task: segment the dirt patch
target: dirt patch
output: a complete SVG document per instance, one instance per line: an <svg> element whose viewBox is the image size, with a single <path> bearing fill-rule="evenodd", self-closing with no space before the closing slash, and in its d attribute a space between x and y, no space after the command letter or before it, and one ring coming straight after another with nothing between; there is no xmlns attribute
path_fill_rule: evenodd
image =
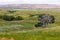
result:
<svg viewBox="0 0 60 40"><path fill-rule="evenodd" d="M15 40L15 39L11 37L12 38L8 38L5 37L1 38L0 39L1 40Z"/></svg>
<svg viewBox="0 0 60 40"><path fill-rule="evenodd" d="M15 40L12 36L10 39L11 40Z"/></svg>

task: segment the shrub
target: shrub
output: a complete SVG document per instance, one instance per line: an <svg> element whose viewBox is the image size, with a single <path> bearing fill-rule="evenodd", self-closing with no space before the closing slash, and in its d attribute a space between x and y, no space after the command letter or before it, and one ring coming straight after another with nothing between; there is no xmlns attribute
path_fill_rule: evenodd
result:
<svg viewBox="0 0 60 40"><path fill-rule="evenodd" d="M44 24L41 23L38 23L34 26L36 27L40 27Z"/></svg>
<svg viewBox="0 0 60 40"><path fill-rule="evenodd" d="M52 21L51 23L55 23L55 17L54 16L51 16L52 18L51 22Z"/></svg>
<svg viewBox="0 0 60 40"><path fill-rule="evenodd" d="M8 12L11 13L17 12L13 10L9 10Z"/></svg>
<svg viewBox="0 0 60 40"><path fill-rule="evenodd" d="M15 17L11 16L4 15L3 18L3 20L10 21L14 20L14 18Z"/></svg>
<svg viewBox="0 0 60 40"><path fill-rule="evenodd" d="M22 20L24 19L20 16L18 16L14 19L17 20Z"/></svg>
<svg viewBox="0 0 60 40"><path fill-rule="evenodd" d="M2 19L2 15L0 15L0 19Z"/></svg>
<svg viewBox="0 0 60 40"><path fill-rule="evenodd" d="M47 27L47 25L55 22L55 17L52 15L46 14L42 14L38 16L38 21L40 22L36 25L40 26L40 25L43 26L44 24L44 27ZM42 22L42 25L41 24Z"/></svg>

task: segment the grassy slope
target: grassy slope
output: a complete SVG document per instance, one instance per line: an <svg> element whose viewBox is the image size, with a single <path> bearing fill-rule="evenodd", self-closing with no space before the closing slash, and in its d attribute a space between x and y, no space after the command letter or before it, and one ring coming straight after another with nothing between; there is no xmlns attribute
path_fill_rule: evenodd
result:
<svg viewBox="0 0 60 40"><path fill-rule="evenodd" d="M16 26L16 25L22 25L22 26L18 26L19 29L18 30L14 29L13 31L10 31L9 33L8 32L6 32L7 30L6 29L4 33L1 32L0 34L0 37L8 37L9 38L9 37L12 37L15 38L15 40L60 40L60 29L59 29L60 27L59 26L60 26L60 11L59 10L51 9L50 10L18 10L15 13L11 13L11 14L7 12L6 10L2 10L0 11L0 15L3 15L6 14L6 15L18 16L19 15L19 16L22 16L25 19L21 21L11 21L11 22L9 22L8 21L7 22L2 20L0 21L0 25L1 27L5 27L6 28L6 27L10 27L13 26L14 27L14 24ZM51 24L49 25L49 28L36 28L33 26L39 21L37 21L37 17L29 17L29 14L41 14L41 13L45 13L45 14L51 14L51 15L54 15L56 19L56 22L54 24ZM13 28L10 28L13 29ZM1 14L1 13L3 13ZM3 29L2 29L4 31ZM57 29L56 28L57 28ZM8 29L9 30L9 29ZM30 31L29 30L30 30Z"/></svg>
<svg viewBox="0 0 60 40"><path fill-rule="evenodd" d="M56 28L48 28L50 29L44 28L39 28L41 29L37 29L30 31L21 31L23 32L19 31L20 32L16 31L18 32L5 33L0 34L1 39L3 37L11 38L12 37L16 40L60 40L60 30L59 32L60 28L58 31Z"/></svg>

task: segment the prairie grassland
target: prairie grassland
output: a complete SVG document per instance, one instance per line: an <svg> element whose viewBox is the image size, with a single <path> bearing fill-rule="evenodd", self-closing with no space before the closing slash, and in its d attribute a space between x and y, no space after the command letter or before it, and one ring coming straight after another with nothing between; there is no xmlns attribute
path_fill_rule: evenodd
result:
<svg viewBox="0 0 60 40"><path fill-rule="evenodd" d="M0 37L3 38L4 37L11 38L11 37L15 39L16 40L60 40L60 10L58 9L48 9L44 10L46 9L34 10L15 10L17 11L13 13L9 13L8 10L2 9L4 10L0 10L0 15L10 15L16 17L17 16L21 16L25 19L24 20L16 21L8 21L0 20ZM56 20L55 19L55 23L53 24L49 24L47 28L40 28L42 27L38 28L34 28L36 27L34 25L38 22L37 18L37 14L47 14L54 15ZM36 15L31 17L30 16L30 15Z"/></svg>

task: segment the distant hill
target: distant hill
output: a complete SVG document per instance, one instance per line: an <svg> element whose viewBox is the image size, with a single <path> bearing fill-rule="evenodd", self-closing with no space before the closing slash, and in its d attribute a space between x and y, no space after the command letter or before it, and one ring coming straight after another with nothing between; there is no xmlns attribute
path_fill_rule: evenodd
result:
<svg viewBox="0 0 60 40"><path fill-rule="evenodd" d="M38 8L60 8L60 5L50 4L7 4L5 5L0 5L0 8L29 8L33 9Z"/></svg>

